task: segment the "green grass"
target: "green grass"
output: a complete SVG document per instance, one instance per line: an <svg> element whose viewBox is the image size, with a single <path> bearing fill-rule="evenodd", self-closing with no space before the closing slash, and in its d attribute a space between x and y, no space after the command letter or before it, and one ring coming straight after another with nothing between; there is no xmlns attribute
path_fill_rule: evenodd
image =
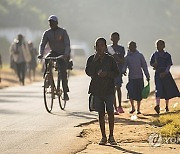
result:
<svg viewBox="0 0 180 154"><path fill-rule="evenodd" d="M171 136L169 137L173 136L180 135L180 108L178 108L180 107L176 108L175 107L174 112L164 115L162 115L158 118L156 118L153 122L154 125L161 127L160 130L160 134L161 132L162 136Z"/></svg>

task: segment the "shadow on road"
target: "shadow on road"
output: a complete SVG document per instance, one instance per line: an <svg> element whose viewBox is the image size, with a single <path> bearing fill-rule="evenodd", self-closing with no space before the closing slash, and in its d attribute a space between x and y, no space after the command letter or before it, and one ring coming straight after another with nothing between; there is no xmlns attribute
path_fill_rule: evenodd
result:
<svg viewBox="0 0 180 154"><path fill-rule="evenodd" d="M12 111L13 110L8 110L0 109L0 114L20 114L20 112Z"/></svg>
<svg viewBox="0 0 180 154"><path fill-rule="evenodd" d="M81 112L76 111L76 112L65 111L66 114L63 116L70 117L74 117L82 119L82 118L85 119L92 120L97 119L97 114L95 113ZM60 113L53 113L53 112L50 114L57 116L62 116L62 114Z"/></svg>
<svg viewBox="0 0 180 154"><path fill-rule="evenodd" d="M123 152L124 153L137 154L143 154L141 153L130 150L125 149L117 145L116 146L106 145L104 146L110 146L118 150Z"/></svg>
<svg viewBox="0 0 180 154"><path fill-rule="evenodd" d="M0 103L17 103L18 101L11 100L1 99L0 98Z"/></svg>

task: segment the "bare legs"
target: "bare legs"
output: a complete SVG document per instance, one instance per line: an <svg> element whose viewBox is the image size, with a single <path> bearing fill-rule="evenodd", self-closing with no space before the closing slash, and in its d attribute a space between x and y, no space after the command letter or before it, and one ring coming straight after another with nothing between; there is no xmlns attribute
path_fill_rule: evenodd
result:
<svg viewBox="0 0 180 154"><path fill-rule="evenodd" d="M130 113L134 113L135 111L135 109L134 100L130 99L130 101L132 109L130 112ZM140 109L140 107L141 101L137 101L137 114L141 114Z"/></svg>
<svg viewBox="0 0 180 154"><path fill-rule="evenodd" d="M160 97L156 97L156 107L155 105L154 109L157 113L158 115L160 112ZM169 112L169 100L165 100L166 106L165 108L166 112Z"/></svg>
<svg viewBox="0 0 180 154"><path fill-rule="evenodd" d="M122 96L121 87L120 86L116 86L115 91L115 98L114 105L116 112L120 113L124 113L123 109L122 108L121 102L122 100ZM116 91L117 93L119 105L116 104Z"/></svg>
<svg viewBox="0 0 180 154"><path fill-rule="evenodd" d="M101 112L99 112L99 122L102 135L102 137L106 137L105 126L105 113ZM113 136L114 126L114 114L112 113L108 113L108 117L109 127L109 136Z"/></svg>

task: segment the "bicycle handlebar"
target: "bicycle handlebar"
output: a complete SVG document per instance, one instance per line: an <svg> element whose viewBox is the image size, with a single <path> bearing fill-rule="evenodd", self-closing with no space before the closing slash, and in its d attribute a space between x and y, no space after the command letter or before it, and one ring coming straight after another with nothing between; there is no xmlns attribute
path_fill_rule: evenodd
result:
<svg viewBox="0 0 180 154"><path fill-rule="evenodd" d="M51 60L64 59L64 55L61 55L57 57L46 57L41 59L50 60Z"/></svg>

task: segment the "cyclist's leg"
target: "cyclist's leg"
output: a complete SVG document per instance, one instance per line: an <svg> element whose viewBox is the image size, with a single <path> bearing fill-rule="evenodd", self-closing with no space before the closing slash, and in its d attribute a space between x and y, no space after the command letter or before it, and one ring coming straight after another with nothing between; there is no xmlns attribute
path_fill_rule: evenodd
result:
<svg viewBox="0 0 180 154"><path fill-rule="evenodd" d="M64 60L60 59L58 61L58 66L61 73L60 72L62 81L62 87L65 94L66 92L66 95L68 91L69 92L68 82L67 77L67 69L66 62Z"/></svg>
<svg viewBox="0 0 180 154"><path fill-rule="evenodd" d="M44 78L47 71L47 65L49 61L50 60L45 59L45 63L44 74L43 76ZM54 53L52 52L50 52L46 57L46 58L49 57L55 57Z"/></svg>

